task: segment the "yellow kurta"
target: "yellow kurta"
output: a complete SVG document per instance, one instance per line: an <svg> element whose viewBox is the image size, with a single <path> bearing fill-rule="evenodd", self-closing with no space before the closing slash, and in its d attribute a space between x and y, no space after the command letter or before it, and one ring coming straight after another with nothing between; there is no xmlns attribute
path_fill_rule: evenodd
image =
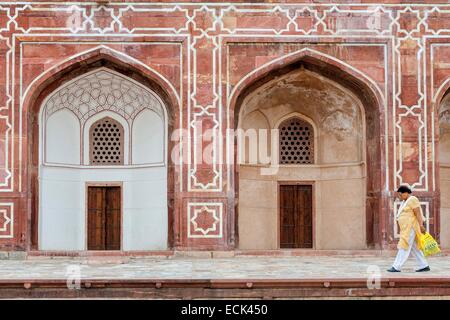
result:
<svg viewBox="0 0 450 320"><path fill-rule="evenodd" d="M413 210L420 207L420 203L418 199L414 196L410 196L407 205L405 206L397 219L400 229L400 239L398 245L398 249L403 249L407 250L409 246L408 242L410 237L411 229L412 228L414 229L416 236L416 244L419 249L419 238L421 235L420 226L416 216Z"/></svg>

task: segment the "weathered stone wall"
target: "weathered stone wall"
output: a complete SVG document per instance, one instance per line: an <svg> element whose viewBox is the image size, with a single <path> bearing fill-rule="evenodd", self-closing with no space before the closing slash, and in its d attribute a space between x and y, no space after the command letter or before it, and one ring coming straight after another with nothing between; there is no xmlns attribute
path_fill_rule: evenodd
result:
<svg viewBox="0 0 450 320"><path fill-rule="evenodd" d="M450 242L450 113L450 95L446 95L442 101L439 108L436 112L439 114L439 156L440 186L440 212L441 230L440 234L442 243L448 246Z"/></svg>
<svg viewBox="0 0 450 320"><path fill-rule="evenodd" d="M304 117L313 123L314 131L314 139L313 148L315 152L313 164L299 165L281 165L277 171L270 175L261 174L260 168L263 163L252 163L248 157L242 160L239 170L239 248L244 249L279 249L279 236L278 183L297 182L314 183L313 202L313 248L318 249L366 249L365 216L366 179L364 111L362 105L352 93L320 75L304 70L294 70L284 76L271 81L259 88L245 99L240 116L241 122L239 127L248 132L252 129L276 129L281 121L292 116ZM250 144L242 141L240 146L249 154ZM260 146L270 141L270 137L259 141ZM276 151L268 146L269 154Z"/></svg>
<svg viewBox="0 0 450 320"><path fill-rule="evenodd" d="M239 3L186 3L109 2L0 2L0 250L29 250L35 246L37 193L35 157L37 152L35 115L49 90L81 73L101 65L108 65L149 86L160 94L170 110L170 130L183 140L182 157L169 168L169 238L172 248L233 249L237 242L237 202L239 186L235 175L237 167L232 163L235 138L226 135L226 130L237 126L239 110L246 92L268 76L276 76L277 70L295 66L301 60L313 71L320 71L321 75L352 89L369 112L366 120L368 170L366 204L366 240L370 246L395 248L394 200L392 191L402 183L410 184L422 201L430 222L430 231L442 240L443 247L450 247L449 222L446 204L445 169L439 163L447 161L439 157L439 105L450 87L450 5L436 4L443 1L422 1L416 4L398 0L360 2L316 1L247 4ZM192 163L200 147L213 145L213 163ZM218 133L202 143L199 133L211 127ZM203 120L203 128L197 127L197 120ZM176 129L185 129L181 135Z"/></svg>

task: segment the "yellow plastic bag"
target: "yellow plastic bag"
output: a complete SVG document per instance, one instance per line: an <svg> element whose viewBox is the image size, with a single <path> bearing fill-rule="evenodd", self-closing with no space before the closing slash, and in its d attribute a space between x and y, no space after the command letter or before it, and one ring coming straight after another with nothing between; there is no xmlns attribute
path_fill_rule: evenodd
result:
<svg viewBox="0 0 450 320"><path fill-rule="evenodd" d="M441 251L438 244L434 238L427 232L427 233L421 235L420 239L418 240L420 241L419 246L420 248L423 252L425 256L435 255Z"/></svg>

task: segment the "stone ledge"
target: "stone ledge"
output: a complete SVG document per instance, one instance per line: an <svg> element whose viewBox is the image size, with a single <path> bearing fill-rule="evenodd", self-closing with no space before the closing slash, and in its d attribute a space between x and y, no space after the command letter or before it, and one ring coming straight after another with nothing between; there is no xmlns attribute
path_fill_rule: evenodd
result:
<svg viewBox="0 0 450 320"><path fill-rule="evenodd" d="M91 252L83 251L71 252L59 251L61 252L33 251L28 252L22 251L0 251L0 260L48 260L71 259L78 260L82 259L91 260L112 260L121 258L125 261L142 258L159 258L163 259L182 258L209 258L218 259L244 257L316 257L326 256L333 257L337 256L348 257L394 257L398 250L314 250L308 249L264 250L243 250L237 249L226 251L221 250L215 251L208 250L206 251L168 250L164 251L120 252ZM443 249L439 256L450 256L450 249Z"/></svg>
<svg viewBox="0 0 450 320"><path fill-rule="evenodd" d="M173 257L176 258L182 257L197 258L212 258L213 256L213 255L212 251L174 251Z"/></svg>
<svg viewBox="0 0 450 320"><path fill-rule="evenodd" d="M212 258L234 258L237 254L237 252L232 250L233 251L212 251Z"/></svg>
<svg viewBox="0 0 450 320"><path fill-rule="evenodd" d="M265 280L251 279L224 279L220 280L204 279L200 280L194 279L137 279L133 280L119 279L83 279L79 290L68 290L66 279L42 279L0 280L0 298L56 298L60 299L69 298L127 298L186 299L186 297L193 299L206 299L211 298L234 299L250 298L255 299L294 299L305 298L309 299L326 298L359 299L370 299L397 298L418 299L424 297L442 299L450 298L450 278L426 278L422 279L410 278L382 278L378 289L367 288L367 280L363 278L335 279L330 278L321 279L269 279Z"/></svg>
<svg viewBox="0 0 450 320"><path fill-rule="evenodd" d="M0 260L26 260L27 258L27 252L23 251L0 251Z"/></svg>

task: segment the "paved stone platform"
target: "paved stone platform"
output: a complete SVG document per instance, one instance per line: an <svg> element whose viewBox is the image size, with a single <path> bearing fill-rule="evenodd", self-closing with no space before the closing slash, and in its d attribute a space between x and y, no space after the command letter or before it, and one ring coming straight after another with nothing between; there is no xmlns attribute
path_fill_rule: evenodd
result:
<svg viewBox="0 0 450 320"><path fill-rule="evenodd" d="M425 296L450 297L450 255L429 257L432 272L414 273L415 263L414 259L410 259L401 273L389 273L385 270L390 267L394 257L374 256L292 256L288 257L258 256L239 256L227 258L203 258L170 256L164 257L96 257L56 258L42 257L24 260L0 260L0 297L20 297L39 298L46 297L87 298L110 297L126 298L130 297L149 298L258 298L352 297ZM67 289L67 278L75 276L79 273L81 279L82 289L77 291ZM381 281L380 290L372 290L367 287L368 280L375 277Z"/></svg>
<svg viewBox="0 0 450 320"><path fill-rule="evenodd" d="M385 272L393 261L393 257L352 257L340 256L328 257L322 256L298 257L247 257L240 256L231 258L156 257L137 258L117 257L59 258L46 258L23 260L0 260L0 280L15 279L65 279L68 271L74 266L79 267L81 278L98 279L284 279L363 278L375 272L379 268L382 277L393 277L392 273ZM450 256L439 256L428 258L433 271L426 273L414 273L415 262L412 258L408 261L402 273L396 273L395 277L439 278L450 277Z"/></svg>

